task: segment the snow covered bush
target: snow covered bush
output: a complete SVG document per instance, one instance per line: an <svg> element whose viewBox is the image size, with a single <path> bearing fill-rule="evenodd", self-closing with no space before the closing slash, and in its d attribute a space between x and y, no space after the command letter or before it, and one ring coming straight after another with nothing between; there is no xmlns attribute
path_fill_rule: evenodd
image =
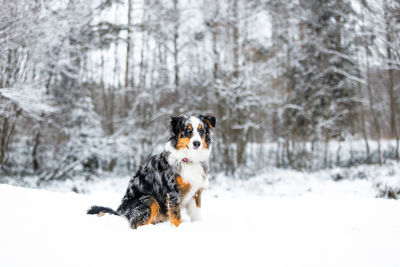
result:
<svg viewBox="0 0 400 267"><path fill-rule="evenodd" d="M379 180L374 185L377 191L377 197L381 198L396 199L400 199L400 180L398 176L389 176Z"/></svg>

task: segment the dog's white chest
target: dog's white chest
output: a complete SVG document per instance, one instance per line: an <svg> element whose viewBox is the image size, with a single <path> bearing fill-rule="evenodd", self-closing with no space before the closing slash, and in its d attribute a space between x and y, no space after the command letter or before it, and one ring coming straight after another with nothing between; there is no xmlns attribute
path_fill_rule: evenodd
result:
<svg viewBox="0 0 400 267"><path fill-rule="evenodd" d="M187 193L183 202L184 205L188 203L188 202L195 194L199 189L203 189L207 187L208 181L202 165L199 163L191 163L187 164L182 164L182 166L180 174L184 181L185 182L190 184L190 191Z"/></svg>

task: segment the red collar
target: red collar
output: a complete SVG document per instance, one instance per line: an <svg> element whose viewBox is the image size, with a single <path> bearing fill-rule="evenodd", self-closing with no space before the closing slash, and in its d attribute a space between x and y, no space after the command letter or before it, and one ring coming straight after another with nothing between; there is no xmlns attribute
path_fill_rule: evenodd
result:
<svg viewBox="0 0 400 267"><path fill-rule="evenodd" d="M182 161L186 163L189 163L189 159L187 158L183 158Z"/></svg>

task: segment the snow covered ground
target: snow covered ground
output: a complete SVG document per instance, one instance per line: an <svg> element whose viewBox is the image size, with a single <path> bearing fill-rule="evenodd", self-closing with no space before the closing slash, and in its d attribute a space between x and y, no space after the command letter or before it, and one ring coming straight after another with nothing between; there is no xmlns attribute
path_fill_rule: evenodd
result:
<svg viewBox="0 0 400 267"><path fill-rule="evenodd" d="M136 230L130 229L126 221L120 217L108 215L101 217L85 215L86 208L94 204L117 207L129 178L107 179L97 182L73 185L85 194L61 191L71 185L48 186L48 190L23 188L0 183L0 266L143 266L330 266L372 266L399 267L400 231L400 201L375 198L371 176L380 175L400 180L399 172L388 172L389 166L378 170L372 167L362 169L368 178L356 177L359 170L349 170L347 174L341 170L333 170L329 172L303 173L292 171L272 170L268 174L245 181L231 181L219 175L203 198L203 222L191 223L186 215L184 221L177 229L168 223L144 226ZM340 173L346 180L335 182L331 179Z"/></svg>

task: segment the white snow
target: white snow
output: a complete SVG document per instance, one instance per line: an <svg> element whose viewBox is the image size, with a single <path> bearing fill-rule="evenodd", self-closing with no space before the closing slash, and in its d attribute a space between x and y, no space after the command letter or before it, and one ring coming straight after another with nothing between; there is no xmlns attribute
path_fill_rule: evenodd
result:
<svg viewBox="0 0 400 267"><path fill-rule="evenodd" d="M186 215L182 224L177 229L168 223L144 226L134 230L130 229L127 222L120 217L108 215L101 217L85 215L87 208L94 204L117 208L127 181L118 179L111 183L94 186L89 194L80 194L32 189L0 184L0 266L97 266L303 266L361 266L398 267L400 236L400 202L395 200L376 199L367 186L360 186L357 181L353 181L359 192L344 189L352 186L352 181L329 183L327 179L302 195L290 190L296 183L275 189L281 191L288 189L286 196L279 196L274 190L268 189L252 194L252 187L228 191L226 186L216 183L203 195L203 221L192 223ZM262 186L271 189L271 184ZM290 173L281 173L282 177Z"/></svg>

